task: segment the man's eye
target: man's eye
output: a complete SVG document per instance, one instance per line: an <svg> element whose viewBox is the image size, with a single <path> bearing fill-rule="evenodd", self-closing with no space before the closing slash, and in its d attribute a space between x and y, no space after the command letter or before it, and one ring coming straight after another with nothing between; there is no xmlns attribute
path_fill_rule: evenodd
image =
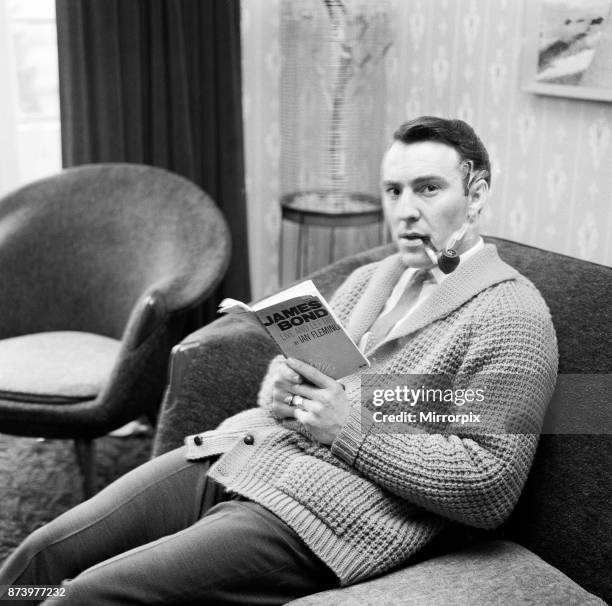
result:
<svg viewBox="0 0 612 606"><path fill-rule="evenodd" d="M397 199L400 195L401 193L398 187L388 187L385 191L387 195L390 199Z"/></svg>
<svg viewBox="0 0 612 606"><path fill-rule="evenodd" d="M438 185L432 184L425 184L420 188L419 192L427 196L431 196L436 194L440 191L440 187Z"/></svg>

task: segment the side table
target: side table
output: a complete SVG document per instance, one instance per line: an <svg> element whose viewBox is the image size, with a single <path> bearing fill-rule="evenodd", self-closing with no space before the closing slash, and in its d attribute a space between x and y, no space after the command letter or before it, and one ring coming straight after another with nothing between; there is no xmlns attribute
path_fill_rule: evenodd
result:
<svg viewBox="0 0 612 606"><path fill-rule="evenodd" d="M369 245L375 246L386 241L386 231L384 226L383 213L379 197L363 193L345 193L322 190L297 191L281 197L281 229L279 245L279 279L282 286L284 279L287 239L285 234L286 222L293 223L297 226L297 233L295 250L296 262L294 280L318 268L307 266L309 251L309 237L313 229L324 230L328 232L325 242L327 253L321 266L331 263L338 258L360 251L347 249L336 257L337 230L377 225L376 240Z"/></svg>

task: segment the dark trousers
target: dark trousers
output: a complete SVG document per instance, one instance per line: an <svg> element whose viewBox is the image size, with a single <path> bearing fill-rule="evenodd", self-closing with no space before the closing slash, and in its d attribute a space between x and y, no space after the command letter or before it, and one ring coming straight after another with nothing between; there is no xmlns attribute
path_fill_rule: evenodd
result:
<svg viewBox="0 0 612 606"><path fill-rule="evenodd" d="M232 605L283 604L304 595L338 586L338 579L304 544L290 527L263 507L247 500L230 498L223 488L206 477L210 462L187 462L182 449L177 449L145 464L125 475L96 495L31 534L6 561L0 571L0 585L58 585L66 580L67 597L44 604L81 605L169 604Z"/></svg>

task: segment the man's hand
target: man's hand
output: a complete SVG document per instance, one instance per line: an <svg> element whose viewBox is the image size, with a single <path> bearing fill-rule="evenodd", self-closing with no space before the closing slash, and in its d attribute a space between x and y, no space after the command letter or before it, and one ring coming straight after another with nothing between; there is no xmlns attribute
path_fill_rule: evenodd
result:
<svg viewBox="0 0 612 606"><path fill-rule="evenodd" d="M278 418L294 418L299 421L316 440L323 444L331 444L344 425L349 415L350 409L350 404L341 384L310 365L294 359L290 358L279 362L272 392L273 396L271 410ZM302 400L299 408L290 404L294 395L301 396ZM311 385L303 385L303 380L308 381Z"/></svg>

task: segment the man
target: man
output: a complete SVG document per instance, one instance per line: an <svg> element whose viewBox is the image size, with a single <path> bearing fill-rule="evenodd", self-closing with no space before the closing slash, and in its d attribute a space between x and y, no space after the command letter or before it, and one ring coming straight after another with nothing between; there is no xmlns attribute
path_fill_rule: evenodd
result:
<svg viewBox="0 0 612 606"><path fill-rule="evenodd" d="M508 516L519 496L535 452L539 424L554 387L557 364L556 340L548 311L535 286L499 259L493 246L485 246L479 235L479 215L489 195L490 169L486 150L471 128L464 122L422 117L400 126L381 164L384 211L399 252L384 260L357 269L336 292L331 304L371 362L370 370L335 381L305 363L274 358L257 396L260 406L229 418L218 429L187 438L186 458L182 448L149 462L31 536L0 570L0 585L58 583L69 576L67 604L107 604L140 603L281 604L308 593L356 582L405 563L453 521L482 528L494 528ZM443 431L432 422L403 423L400 431L379 429L371 401L362 402L362 378L397 376L449 376L453 393L481 392L483 399L470 403L474 415L495 420L495 431L484 429L465 437L455 415L444 415ZM439 269L431 249L443 249L452 241L461 259L457 269L447 275ZM451 411L455 402L443 403Z"/></svg>

